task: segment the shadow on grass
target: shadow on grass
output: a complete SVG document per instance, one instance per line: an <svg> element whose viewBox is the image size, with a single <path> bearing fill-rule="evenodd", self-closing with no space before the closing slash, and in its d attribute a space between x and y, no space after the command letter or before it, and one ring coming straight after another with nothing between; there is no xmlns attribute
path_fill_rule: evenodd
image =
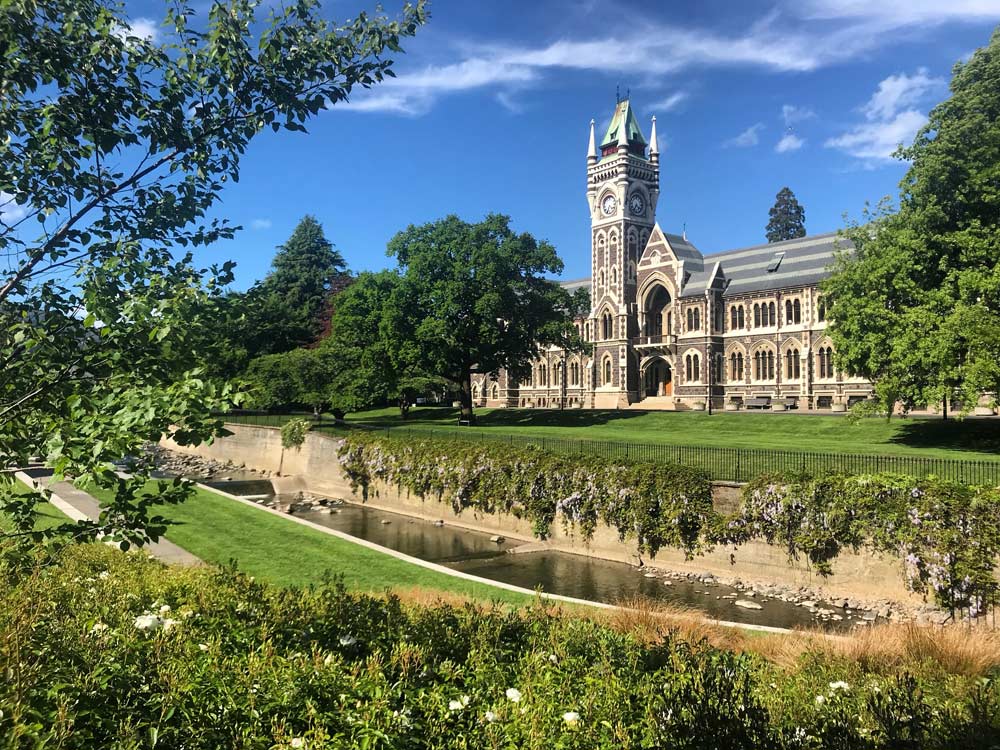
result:
<svg viewBox="0 0 1000 750"><path fill-rule="evenodd" d="M897 430L890 442L911 447L926 448L935 448L986 453L1000 454L1000 419L992 418L973 418L962 420L946 420L937 419L910 419L897 421Z"/></svg>

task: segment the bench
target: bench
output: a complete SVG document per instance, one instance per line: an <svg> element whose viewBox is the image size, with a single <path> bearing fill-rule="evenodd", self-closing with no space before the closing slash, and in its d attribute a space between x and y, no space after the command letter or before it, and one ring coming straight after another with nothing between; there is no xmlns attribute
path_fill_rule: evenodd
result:
<svg viewBox="0 0 1000 750"><path fill-rule="evenodd" d="M798 409L798 397L790 396L783 399L782 405L785 410L793 410Z"/></svg>
<svg viewBox="0 0 1000 750"><path fill-rule="evenodd" d="M763 409L771 409L771 397L754 397L747 400L744 405L748 409L756 408Z"/></svg>

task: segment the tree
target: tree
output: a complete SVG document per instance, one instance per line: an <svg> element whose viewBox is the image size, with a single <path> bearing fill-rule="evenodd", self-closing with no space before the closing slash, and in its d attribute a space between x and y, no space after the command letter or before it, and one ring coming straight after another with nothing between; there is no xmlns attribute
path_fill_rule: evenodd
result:
<svg viewBox="0 0 1000 750"><path fill-rule="evenodd" d="M419 396L447 390L447 381L423 371L409 362L394 361L390 354L398 341L388 311L401 280L397 271L390 270L377 273L361 273L351 286L338 296L331 322L330 336L321 343L320 348L329 350L331 360L336 363L330 384L331 402L335 416L373 406L394 402L399 406L401 415L405 420L410 407Z"/></svg>
<svg viewBox="0 0 1000 750"><path fill-rule="evenodd" d="M336 288L343 288L343 280L347 277L345 260L325 236L321 224L308 214L300 222L287 242L278 248L269 274L245 296L248 311L246 333L252 355L289 351L316 342L325 328L330 298Z"/></svg>
<svg viewBox="0 0 1000 750"><path fill-rule="evenodd" d="M551 245L526 233L516 234L510 227L510 217L495 214L474 225L453 216L418 227L410 226L389 242L388 253L397 259L399 280L382 312L380 336L394 367L405 372L429 373L445 379L460 390L461 419L472 422L471 375L474 371L496 374L503 367L515 378L525 375L540 347L550 344L569 346L577 344L570 314L571 296L543 274L558 274L564 266Z"/></svg>
<svg viewBox="0 0 1000 750"><path fill-rule="evenodd" d="M804 208L800 205L792 191L788 187L784 187L777 193L775 204L769 211L769 220L766 230L766 237L769 243L798 238L806 236Z"/></svg>
<svg viewBox="0 0 1000 750"><path fill-rule="evenodd" d="M93 539L102 534L124 546L157 537L165 523L150 511L158 500L182 500L187 490L180 482L141 494L148 471L138 463L133 480L119 478L113 462L139 454L143 443L168 436L181 443L196 443L223 431L212 411L232 403L236 394L204 376L202 342L221 288L231 279L232 263L205 272L183 250L234 235L235 228L222 219L207 219L227 180L238 180L240 157L262 129L302 131L307 119L390 73L389 53L424 20L423 7L406 7L398 21L362 16L338 28L319 17L317 2L304 0L273 11L265 24L255 17L256 2L237 0L211 5L203 28L193 27L194 12L182 2L170 4L159 42L133 34L120 6L108 0L7 0L0 5L3 105L0 109L0 247L7 264L0 282L0 454L7 465L24 465L31 455L43 455L54 469L114 489L117 496L96 521L67 524L45 532L33 530L34 507L41 496L16 497L7 484L0 507L16 515L20 539L62 535Z"/></svg>
<svg viewBox="0 0 1000 750"><path fill-rule="evenodd" d="M311 409L317 417L329 407L332 398L331 387L337 365L328 348L320 347L314 349L300 348L285 352L261 356L250 363L246 376L251 388L251 396L256 404L267 409L297 408L302 407Z"/></svg>
<svg viewBox="0 0 1000 750"><path fill-rule="evenodd" d="M950 98L935 107L913 143L896 154L912 163L902 182L898 211L891 211L887 200L843 233L854 243L854 253L839 256L834 275L825 283L837 360L847 371L872 379L884 408L890 414L897 401L905 411L918 405L958 401L965 412L975 407L982 394L1000 390L1000 55L1000 29L988 45L954 68Z"/></svg>

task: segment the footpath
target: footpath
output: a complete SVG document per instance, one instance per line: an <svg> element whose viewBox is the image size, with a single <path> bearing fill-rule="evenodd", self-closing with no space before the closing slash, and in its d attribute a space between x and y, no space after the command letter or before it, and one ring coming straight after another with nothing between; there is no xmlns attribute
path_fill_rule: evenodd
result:
<svg viewBox="0 0 1000 750"><path fill-rule="evenodd" d="M19 480L36 489L47 489L51 492L50 503L61 512L73 520L98 520L100 513L100 504L97 499L66 481L52 482L52 476L32 476L20 470L16 475ZM163 538L142 547L155 558L167 564L190 565L201 565L202 560L169 540Z"/></svg>

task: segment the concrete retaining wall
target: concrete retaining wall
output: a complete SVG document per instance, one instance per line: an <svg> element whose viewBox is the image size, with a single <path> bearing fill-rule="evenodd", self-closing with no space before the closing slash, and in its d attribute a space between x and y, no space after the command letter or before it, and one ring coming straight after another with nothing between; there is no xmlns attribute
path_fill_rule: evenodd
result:
<svg viewBox="0 0 1000 750"><path fill-rule="evenodd" d="M902 561L867 552L841 554L833 563L834 576L824 579L811 572L803 561L789 561L783 549L754 541L737 549L720 548L689 561L680 552L664 548L653 559L645 558L645 563L673 570L701 573L750 581L822 589L825 596L919 602L902 584ZM361 503L360 493L354 493L343 476L337 455L337 439L310 432L300 450L282 450L279 429L229 424L233 435L196 448L183 447L165 440L164 448L201 456L283 476L279 483L291 490L300 490ZM430 519L445 519L449 524L523 540L533 540L530 522L506 515L481 513L468 509L456 516L449 503L415 497L377 481L369 490L368 506ZM600 526L590 540L585 540L572 529L566 530L557 521L550 541L536 546L635 564L639 558L634 540L619 541L616 529ZM717 509L727 513L735 508L740 493L736 485L719 483L713 489Z"/></svg>

